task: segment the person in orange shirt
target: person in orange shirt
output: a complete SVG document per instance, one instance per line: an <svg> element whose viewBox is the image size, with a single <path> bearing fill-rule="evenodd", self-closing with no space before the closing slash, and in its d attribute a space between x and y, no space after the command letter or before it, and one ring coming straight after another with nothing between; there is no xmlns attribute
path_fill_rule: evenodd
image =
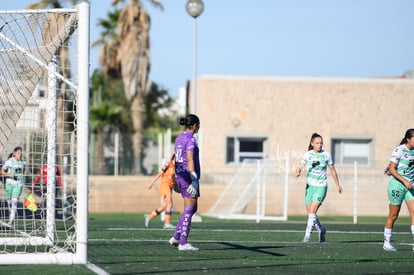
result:
<svg viewBox="0 0 414 275"><path fill-rule="evenodd" d="M160 171L155 177L147 186L148 189L151 189L155 182L161 177L161 183L159 189L162 198L162 202L160 206L154 210L149 214L144 215L145 219L145 227L148 227L150 220L156 217L165 211L165 222L163 228L166 229L175 229L175 226L171 224L171 218L173 206L172 193L172 189L174 184L175 178L175 154L173 154L169 162L165 164Z"/></svg>

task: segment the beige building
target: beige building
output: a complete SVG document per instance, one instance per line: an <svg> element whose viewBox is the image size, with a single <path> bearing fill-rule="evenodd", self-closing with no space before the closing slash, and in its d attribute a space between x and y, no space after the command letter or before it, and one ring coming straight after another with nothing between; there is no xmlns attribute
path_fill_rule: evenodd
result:
<svg viewBox="0 0 414 275"><path fill-rule="evenodd" d="M255 213L257 208L255 189L248 189L247 196L237 186L246 185L249 179L247 175L236 176L242 160L248 158L267 158L288 157L290 165L288 172L288 191L283 184L284 178L271 173L269 180L269 187L266 191L266 215L281 215L285 191L288 199L288 216L306 214L304 203L305 177L295 178L294 169L299 159L307 149L311 134L318 131L324 138L324 149L332 153L343 190L342 195L338 194L330 177L327 197L318 214L323 215L370 216L386 216L388 212L388 202L386 193L388 178L382 174L393 148L398 145L407 129L414 127L414 79L370 79L247 77L203 76L197 80L197 113L201 120L201 130L198 136L202 164L201 193L198 210L201 215L209 211L221 197L222 193L229 193L242 200L241 213ZM109 178L90 177L90 212L148 212L159 205L159 189L146 190L145 186L152 178L123 177ZM173 194L177 212L182 210L182 200L178 194ZM230 196L221 201L234 205ZM405 205L400 215L408 215ZM283 168L276 173L283 175ZM234 186L226 191L230 183ZM353 164L358 161L357 170ZM271 179L276 184L271 186Z"/></svg>
<svg viewBox="0 0 414 275"><path fill-rule="evenodd" d="M200 146L203 178L207 190L213 186L226 185L231 181L242 160L250 158L265 158L288 157L290 162L289 173L289 215L303 214L304 210L303 202L305 179L294 177L294 169L300 158L307 149L311 134L316 132L324 136L324 149L332 154L344 191L339 197L331 178L328 196L320 212L335 215L351 215L356 212L367 215L386 215L388 207L386 192L388 177L382 175L393 148L398 145L407 129L414 127L414 80L402 78L390 79L368 78L364 79L330 78L244 77L218 76L203 76L197 80L197 113L201 120L201 131L198 138ZM274 195L270 189L266 203L284 199ZM244 210L253 206L245 205Z"/></svg>
<svg viewBox="0 0 414 275"><path fill-rule="evenodd" d="M289 156L292 161L297 160L306 150L312 133L316 132L324 136L324 149L334 154L336 166L350 166L355 160L367 167L374 167L377 161L386 163L393 148L398 145L407 129L414 127L414 79L366 79L251 77L204 76L197 80L197 112L201 120L201 130L199 143L202 151L203 172L208 173L226 171L228 167L244 158L253 157L270 157Z"/></svg>

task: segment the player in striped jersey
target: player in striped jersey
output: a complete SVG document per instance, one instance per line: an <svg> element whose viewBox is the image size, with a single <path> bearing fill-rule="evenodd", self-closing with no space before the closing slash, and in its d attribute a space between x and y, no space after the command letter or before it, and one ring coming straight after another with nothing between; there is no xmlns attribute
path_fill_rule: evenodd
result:
<svg viewBox="0 0 414 275"><path fill-rule="evenodd" d="M17 215L17 207L18 201L22 192L22 189L25 183L26 178L25 177L27 173L26 168L26 164L24 160L22 160L22 147L14 147L13 153L9 157L7 161L3 164L2 169L2 173L6 178L6 196L9 208L9 225L12 226L14 222Z"/></svg>
<svg viewBox="0 0 414 275"><path fill-rule="evenodd" d="M325 242L326 229L321 224L317 215L317 211L326 197L327 191L327 168L329 167L331 173L336 185L338 192L342 194L342 188L340 185L336 170L330 154L322 149L323 145L323 137L315 132L311 137L308 150L302 157L300 164L296 170L296 176L299 177L303 169L307 169L305 201L308 218L307 225L303 242L309 242L312 231L315 229L319 232L319 242Z"/></svg>
<svg viewBox="0 0 414 275"><path fill-rule="evenodd" d="M413 187L414 181L414 128L412 128L407 130L404 137L400 143L400 145L395 148L391 155L390 162L386 172L387 174L391 175L388 185L389 213L385 223L384 234L384 240L383 249L386 251L396 251L396 248L391 245L392 230L394 224L398 217L403 201L407 204L411 218L411 233L414 241L414 191Z"/></svg>

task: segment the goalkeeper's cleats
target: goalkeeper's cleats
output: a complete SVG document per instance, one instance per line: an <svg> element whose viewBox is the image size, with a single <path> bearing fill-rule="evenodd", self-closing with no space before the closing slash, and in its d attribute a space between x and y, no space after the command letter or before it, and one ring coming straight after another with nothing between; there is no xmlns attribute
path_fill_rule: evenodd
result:
<svg viewBox="0 0 414 275"><path fill-rule="evenodd" d="M320 232L319 233L319 242L321 243L326 241L325 237L326 233L326 229L322 227Z"/></svg>
<svg viewBox="0 0 414 275"><path fill-rule="evenodd" d="M144 216L145 220L145 227L148 228L150 220L149 215L145 214Z"/></svg>
<svg viewBox="0 0 414 275"><path fill-rule="evenodd" d="M179 245L178 248L179 251L197 251L200 249L196 247L194 247L189 243L187 243L183 245Z"/></svg>
<svg viewBox="0 0 414 275"><path fill-rule="evenodd" d="M396 248L392 246L389 242L384 242L384 243L383 247L384 251L392 252L396 252L397 250Z"/></svg>
<svg viewBox="0 0 414 275"><path fill-rule="evenodd" d="M176 227L174 225L170 224L164 224L163 229L175 229Z"/></svg>
<svg viewBox="0 0 414 275"><path fill-rule="evenodd" d="M177 246L179 244L179 240L177 240L173 237L171 237L169 241L169 244L175 246Z"/></svg>

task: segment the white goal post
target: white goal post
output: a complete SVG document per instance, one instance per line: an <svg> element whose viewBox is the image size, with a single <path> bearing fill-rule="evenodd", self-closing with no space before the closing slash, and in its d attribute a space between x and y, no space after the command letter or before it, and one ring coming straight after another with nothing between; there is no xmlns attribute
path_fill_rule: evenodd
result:
<svg viewBox="0 0 414 275"><path fill-rule="evenodd" d="M286 221L288 218L288 202L289 158L269 158L267 159L245 159L231 180L225 187L215 204L206 212L202 215L227 219L245 219L256 220L257 223L261 220L282 220Z"/></svg>
<svg viewBox="0 0 414 275"><path fill-rule="evenodd" d="M20 146L23 152L22 158L25 163L24 183L21 183L22 191L17 200L17 212L11 206L16 194L10 197L8 179L3 177L0 192L0 264L87 264L88 174L89 90L89 4L85 2L72 8L60 9L0 11L0 154L3 165L15 147ZM37 209L30 208L26 205L29 194L33 194L37 203ZM14 219L9 216L12 212L17 214Z"/></svg>

